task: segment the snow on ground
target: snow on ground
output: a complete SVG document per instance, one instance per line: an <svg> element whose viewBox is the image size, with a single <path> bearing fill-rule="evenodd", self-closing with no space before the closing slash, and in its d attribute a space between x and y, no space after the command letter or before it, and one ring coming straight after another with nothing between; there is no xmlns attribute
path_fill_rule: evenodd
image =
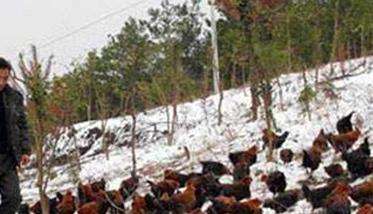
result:
<svg viewBox="0 0 373 214"><path fill-rule="evenodd" d="M249 87L224 91L223 112L223 122L222 126L217 126L217 107L219 98L216 94L205 99L182 104L178 106L178 123L173 144L167 145L166 137L162 132L167 130L166 107L159 107L138 115L139 142L137 148L137 161L139 173L143 180L160 178L164 169L168 167L188 172L200 170L199 160L211 160L220 161L232 167L228 159L228 153L245 149L255 144L262 148L261 131L265 126L264 120L249 121L250 103ZM294 74L284 75L279 78L281 84L283 109L280 108L280 88L275 84L274 103L273 112L280 132L287 130L291 133L282 148L291 148L296 154L295 159L292 163L285 165L279 161L270 163L266 162L265 151L259 154L257 163L251 167L251 174L254 180L251 186L252 196L262 199L273 197L260 180L260 173L270 172L276 169L284 172L288 182L287 190L301 187L299 182L308 178L305 169L301 166L301 151L310 147L314 139L322 127L328 132L336 131L335 124L338 119L354 110L358 113L353 119L363 121L363 132L365 136L369 136L373 127L373 57L326 65L319 68L320 75L319 81L341 75L341 68L345 69L346 73L355 75L332 82L332 88L337 96L333 100L322 87L329 84L319 85L317 99L311 103L311 121L303 111L302 106L297 100L304 85L301 74ZM83 181L94 180L105 178L108 182L108 189L117 189L122 180L129 177L131 166L131 152L129 147L119 145L130 141L131 117L120 117L106 120L106 130L116 135L115 143L109 147L109 159L102 153L94 155L95 151L99 151L102 147L102 136L95 140L87 140L87 134L95 128L101 129L102 121L88 121L73 126L77 130L75 143L80 147L86 146L92 143L92 147L80 159L82 166L79 176ZM49 193L66 190L77 186L73 181L71 167L66 165L53 168L54 177L49 184ZM21 186L24 200L30 202L37 200L37 189L35 185L35 169L28 169L23 173ZM314 173L315 180L320 184L328 177L322 168L339 159L332 152L324 154L323 164ZM68 154L74 152L76 147L73 139L69 139L66 134L58 143L57 150L58 155ZM301 200L287 213L308 213L312 208L307 201ZM315 79L315 69L307 72L307 83L314 85ZM184 145L190 150L191 159L187 160L184 154ZM147 186L143 185L139 191L148 191ZM265 209L263 213L274 213L270 209ZM158 131L154 133L155 125Z"/></svg>

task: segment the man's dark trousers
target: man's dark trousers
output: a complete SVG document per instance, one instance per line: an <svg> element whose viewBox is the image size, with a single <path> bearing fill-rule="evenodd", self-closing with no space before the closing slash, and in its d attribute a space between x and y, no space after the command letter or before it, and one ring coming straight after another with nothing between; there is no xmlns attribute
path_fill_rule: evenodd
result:
<svg viewBox="0 0 373 214"><path fill-rule="evenodd" d="M0 214L13 214L17 212L19 208L21 201L20 189L19 185L19 181L16 169L13 158L8 154L0 154L0 161L1 165L0 170L0 189L1 199L0 210Z"/></svg>

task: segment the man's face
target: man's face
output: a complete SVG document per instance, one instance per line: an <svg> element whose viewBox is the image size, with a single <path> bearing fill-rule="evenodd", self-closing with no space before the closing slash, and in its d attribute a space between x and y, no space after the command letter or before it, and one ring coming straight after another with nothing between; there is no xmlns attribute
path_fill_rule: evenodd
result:
<svg viewBox="0 0 373 214"><path fill-rule="evenodd" d="M6 85L9 77L9 73L10 73L8 69L0 69L0 91L2 91Z"/></svg>

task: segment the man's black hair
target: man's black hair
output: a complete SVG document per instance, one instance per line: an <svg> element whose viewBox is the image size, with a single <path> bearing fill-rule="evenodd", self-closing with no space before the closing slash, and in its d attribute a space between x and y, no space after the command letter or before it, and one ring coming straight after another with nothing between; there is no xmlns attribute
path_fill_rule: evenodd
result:
<svg viewBox="0 0 373 214"><path fill-rule="evenodd" d="M10 63L5 59L1 57L0 58L0 69L8 69L9 71L12 70L12 67Z"/></svg>

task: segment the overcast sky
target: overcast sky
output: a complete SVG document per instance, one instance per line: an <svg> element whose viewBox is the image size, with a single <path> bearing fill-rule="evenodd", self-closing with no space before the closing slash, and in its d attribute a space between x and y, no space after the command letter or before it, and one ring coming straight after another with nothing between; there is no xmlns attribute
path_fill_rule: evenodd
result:
<svg viewBox="0 0 373 214"><path fill-rule="evenodd" d="M160 5L161 0L3 0L0 16L1 35L0 40L0 55L11 60L14 67L17 67L17 57L20 52L29 53L31 43L39 47L78 28L99 18L116 11L126 8L128 9L119 14L113 16L74 35L39 50L40 56L45 59L52 54L55 56L55 68L59 73L66 71L66 67L74 60L82 60L86 52L94 48L100 48L106 43L108 35L118 33L127 17L131 16L139 18L146 18L147 11L151 7L156 7ZM186 0L170 0L170 2L183 2Z"/></svg>

